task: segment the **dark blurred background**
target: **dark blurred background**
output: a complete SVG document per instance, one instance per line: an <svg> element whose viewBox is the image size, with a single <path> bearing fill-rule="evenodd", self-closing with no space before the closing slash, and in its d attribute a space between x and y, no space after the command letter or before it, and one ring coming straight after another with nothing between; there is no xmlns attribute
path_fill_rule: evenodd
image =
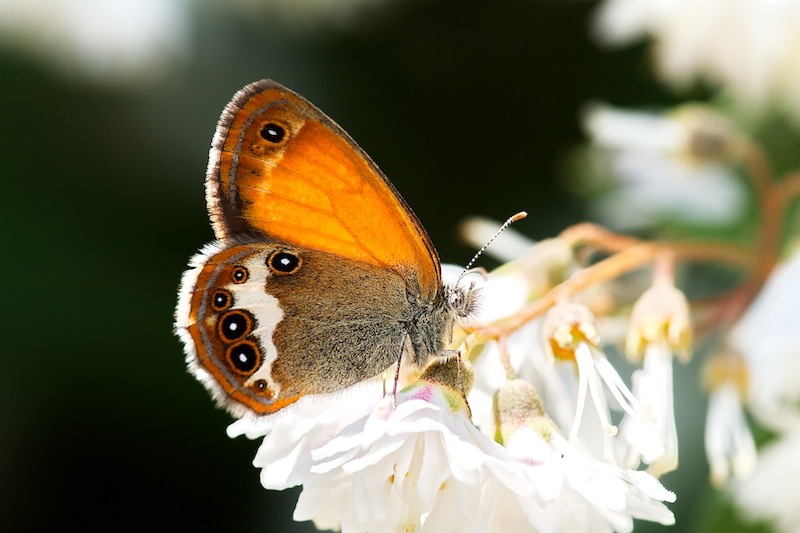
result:
<svg viewBox="0 0 800 533"><path fill-rule="evenodd" d="M650 76L644 47L602 51L588 37L593 2L528 0L386 0L336 19L327 13L301 18L247 4L185 3L181 47L164 49L160 71L116 77L86 72L76 58L49 62L47 47L27 51L24 38L46 41L47 35L15 35L7 28L0 54L0 109L3 123L0 158L5 193L0 195L6 295L0 353L0 531L49 530L70 525L116 530L169 529L208 531L309 531L308 524L289 525L298 491L270 492L262 489L251 463L259 442L225 437L229 416L215 408L203 388L185 372L182 349L171 328L178 281L190 256L212 237L205 209L203 184L208 148L219 113L234 92L246 83L269 76L303 94L341 124L381 166L422 220L445 262L464 264L474 252L455 238L459 220L472 214L502 219L523 208L531 215L515 227L532 238L545 238L584 218L581 202L564 189L564 154L583 139L579 122L580 107L593 98L628 107L671 102ZM685 449L682 458L698 475L686 474L675 510L685 531L696 517L707 479L701 449ZM664 482L673 489L679 481L671 476Z"/></svg>

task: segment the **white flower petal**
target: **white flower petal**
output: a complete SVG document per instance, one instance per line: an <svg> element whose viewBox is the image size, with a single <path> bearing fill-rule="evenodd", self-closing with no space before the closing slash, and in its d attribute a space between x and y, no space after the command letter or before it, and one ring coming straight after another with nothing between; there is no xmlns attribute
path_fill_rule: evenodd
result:
<svg viewBox="0 0 800 533"><path fill-rule="evenodd" d="M651 343L646 347L643 368L634 372L632 379L634 386L634 392L641 404L650 410L652 416L648 418L638 417L626 417L621 426L620 436L627 444L626 467L637 468L640 458L650 465L649 471L657 476L675 469L678 461L678 441L675 420L673 394L673 355L669 347L663 343Z"/></svg>

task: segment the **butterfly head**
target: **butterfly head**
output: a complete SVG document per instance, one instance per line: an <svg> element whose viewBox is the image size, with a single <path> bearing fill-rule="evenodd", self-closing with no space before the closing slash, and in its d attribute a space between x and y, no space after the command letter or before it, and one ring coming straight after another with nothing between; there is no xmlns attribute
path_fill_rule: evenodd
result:
<svg viewBox="0 0 800 533"><path fill-rule="evenodd" d="M444 296L447 307L453 315L455 319L465 319L476 313L478 306L479 292L474 282L468 285L458 284L451 286L445 285L444 290Z"/></svg>

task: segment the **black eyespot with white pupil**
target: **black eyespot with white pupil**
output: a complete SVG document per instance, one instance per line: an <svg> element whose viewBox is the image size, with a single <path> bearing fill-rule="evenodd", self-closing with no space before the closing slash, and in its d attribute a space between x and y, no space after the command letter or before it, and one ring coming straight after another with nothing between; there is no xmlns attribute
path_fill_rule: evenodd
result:
<svg viewBox="0 0 800 533"><path fill-rule="evenodd" d="M247 280L249 276L249 272L245 267L241 266L237 266L233 268L232 277L232 281L237 284L243 283Z"/></svg>
<svg viewBox="0 0 800 533"><path fill-rule="evenodd" d="M227 350L226 355L228 363L235 372L242 375L250 375L261 365L261 354L257 345L252 340L245 340L232 346Z"/></svg>
<svg viewBox="0 0 800 533"><path fill-rule="evenodd" d="M281 275L292 274L298 270L301 264L301 259L296 255L286 251L275 251L267 258L267 265L274 274Z"/></svg>
<svg viewBox="0 0 800 533"><path fill-rule="evenodd" d="M273 123L268 123L263 126L260 132L261 137L266 140L272 143L277 144L281 143L284 139L286 135L286 130L281 126L277 124Z"/></svg>
<svg viewBox="0 0 800 533"><path fill-rule="evenodd" d="M224 289L218 289L212 294L211 304L212 308L216 311L222 311L226 310L231 307L233 303L233 299L231 294L228 290Z"/></svg>
<svg viewBox="0 0 800 533"><path fill-rule="evenodd" d="M223 341L228 342L233 342L246 336L253 330L253 317L247 312L240 309L236 309L224 314L219 321L219 334Z"/></svg>
<svg viewBox="0 0 800 533"><path fill-rule="evenodd" d="M272 399L274 396L274 392L270 389L266 380L262 379L257 379L259 380L255 380L251 387L254 391L256 393L268 399Z"/></svg>

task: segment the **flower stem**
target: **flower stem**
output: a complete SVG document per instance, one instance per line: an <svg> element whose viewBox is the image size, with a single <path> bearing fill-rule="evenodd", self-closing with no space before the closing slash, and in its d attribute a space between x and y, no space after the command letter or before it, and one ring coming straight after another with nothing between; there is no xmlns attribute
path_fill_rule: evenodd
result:
<svg viewBox="0 0 800 533"><path fill-rule="evenodd" d="M735 264L747 268L752 266L752 254L745 249L734 246L708 243L670 242L646 242L636 240L637 244L628 247L584 269L572 277L564 281L534 301L506 322L499 326L474 325L464 328L469 332L480 332L481 336L494 339L508 336L528 322L540 316L561 300L572 296L596 284L611 280L634 269L642 267L651 262L664 253L672 253L676 260L695 261L715 261ZM615 235L603 229L601 236L606 232L610 235ZM591 225L587 225L585 229L591 229Z"/></svg>

